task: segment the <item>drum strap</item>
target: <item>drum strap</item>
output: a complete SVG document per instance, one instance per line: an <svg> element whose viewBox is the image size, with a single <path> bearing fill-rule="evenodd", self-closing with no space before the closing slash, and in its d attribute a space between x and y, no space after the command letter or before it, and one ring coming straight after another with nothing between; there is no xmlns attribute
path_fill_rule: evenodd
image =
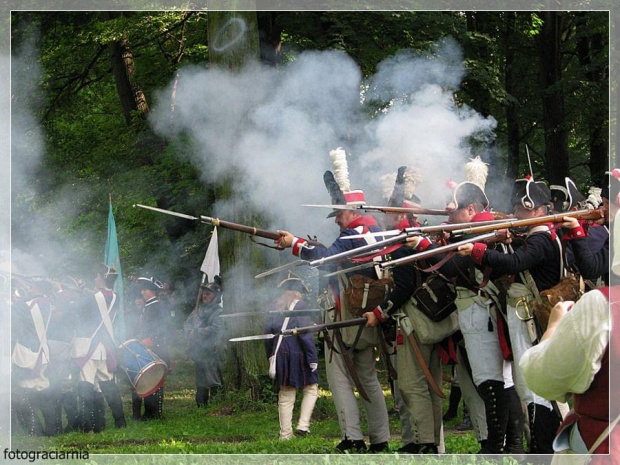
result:
<svg viewBox="0 0 620 465"><path fill-rule="evenodd" d="M102 324L105 325L107 331L112 341L117 345L115 341L111 318L109 316L109 311L113 308L116 298L116 294L113 295L109 308L108 307L104 296L102 292L98 292L94 294L101 316L102 320ZM101 326L101 323L97 330L98 331Z"/></svg>

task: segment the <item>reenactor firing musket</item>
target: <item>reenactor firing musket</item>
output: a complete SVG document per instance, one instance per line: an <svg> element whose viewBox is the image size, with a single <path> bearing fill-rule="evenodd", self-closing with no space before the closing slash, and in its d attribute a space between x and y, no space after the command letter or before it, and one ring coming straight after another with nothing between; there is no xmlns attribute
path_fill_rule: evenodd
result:
<svg viewBox="0 0 620 465"><path fill-rule="evenodd" d="M501 236L497 230L489 233L477 236L453 243L397 259L379 263L372 261L326 274L324 277L328 277L360 270L372 267L378 266L382 269L387 269L398 266L432 257L443 253L455 251L462 245L475 242L483 242L501 238Z"/></svg>
<svg viewBox="0 0 620 465"><path fill-rule="evenodd" d="M261 340L272 339L281 335L285 337L294 335L324 331L332 329L363 325L367 323L367 318L357 318L349 320L333 322L302 327L286 329L274 334L273 333L233 338L229 339L230 342L238 342L254 340Z"/></svg>
<svg viewBox="0 0 620 465"><path fill-rule="evenodd" d="M277 232L270 231L246 225L230 222L217 218L201 215L198 217L172 211L140 204L134 204L134 207L138 207L177 217L200 222L248 234L251 236L256 236L273 240L275 241L281 237ZM310 241L308 242L314 245L322 245L315 241ZM275 249L279 247L271 247Z"/></svg>
<svg viewBox="0 0 620 465"><path fill-rule="evenodd" d="M564 222L563 217L572 217L584 220L597 220L603 218L604 215L602 209L582 209L584 210L573 211L520 220L516 219L506 220L493 224L465 227L467 228L455 229L450 233L454 236L459 236L473 234L479 234L502 229L508 229L539 225L547 223L557 223Z"/></svg>
<svg viewBox="0 0 620 465"><path fill-rule="evenodd" d="M400 235L370 244L336 254L310 261L304 260L298 260L263 272L255 276L256 279L261 278L287 270L298 266L305 265L312 267L324 266L342 261L350 257L357 256L367 253L383 251L383 255L395 250L386 246L397 244L405 241L407 235Z"/></svg>
<svg viewBox="0 0 620 465"><path fill-rule="evenodd" d="M347 240L364 238L370 235L374 237L389 236L396 236L406 234L406 237L412 237L418 235L444 233L446 233L474 226L491 225L505 223L506 219L483 221L476 222L458 223L444 224L428 226L411 227L400 230L396 229L373 233L360 234L347 236L343 236L342 239Z"/></svg>
<svg viewBox="0 0 620 465"><path fill-rule="evenodd" d="M429 215L448 216L450 212L446 210L429 209L418 207L396 207L380 206L358 205L333 205L311 204L305 204L306 207L329 208L333 210L360 210L368 212L379 212L388 214L391 213L409 213L417 215Z"/></svg>

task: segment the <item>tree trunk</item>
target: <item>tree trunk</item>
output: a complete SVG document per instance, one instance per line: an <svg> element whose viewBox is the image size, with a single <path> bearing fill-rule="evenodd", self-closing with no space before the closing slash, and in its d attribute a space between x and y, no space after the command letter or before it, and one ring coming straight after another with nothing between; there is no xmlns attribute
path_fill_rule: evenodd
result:
<svg viewBox="0 0 620 465"><path fill-rule="evenodd" d="M509 181L517 178L519 167L519 129L516 96L517 88L514 75L516 35L516 12L506 12L506 18L505 41L505 74L504 79L506 92L516 100L507 103L505 108L507 129L508 149L508 157L506 171L506 176Z"/></svg>
<svg viewBox="0 0 620 465"><path fill-rule="evenodd" d="M139 85L132 81L135 71L134 59L126 37L119 41L115 41L110 44L112 67L118 93L127 125L132 125L132 112L136 112L141 118L145 118L148 113L149 109L146 98Z"/></svg>
<svg viewBox="0 0 620 465"><path fill-rule="evenodd" d="M561 37L563 13L555 11L544 11L539 13L543 23L538 39L538 46L540 67L539 78L542 95L543 123L545 142L545 174L549 183L563 185L565 177L569 175L568 131L566 127L564 102L562 84L562 68L561 63L562 41Z"/></svg>
<svg viewBox="0 0 620 465"><path fill-rule="evenodd" d="M259 38L256 11L209 11L208 16L208 34L210 64L236 72L240 70L247 64L259 61ZM226 279L223 285L226 307L238 311L250 310L261 304L258 292L251 292L257 284L246 271L258 263L264 263L259 247L253 246L246 234L229 231L222 235L221 250L228 251L222 257L222 271ZM261 395L261 391L264 387L260 376L267 374L267 359L264 349L255 342L241 342L230 345L227 359L222 368L224 387L247 390L253 399ZM244 180L233 177L223 180L218 188L220 199L228 199L229 208L226 219L240 224L253 224L253 213L248 210L241 198L241 208L235 208L239 203L235 198L235 184ZM238 335L256 334L263 331L265 322L257 318L242 322L242 327L233 328Z"/></svg>

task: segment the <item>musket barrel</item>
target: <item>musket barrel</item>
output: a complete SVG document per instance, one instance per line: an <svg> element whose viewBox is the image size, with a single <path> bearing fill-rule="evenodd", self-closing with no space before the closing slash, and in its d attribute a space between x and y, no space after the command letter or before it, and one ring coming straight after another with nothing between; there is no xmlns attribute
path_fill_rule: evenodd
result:
<svg viewBox="0 0 620 465"><path fill-rule="evenodd" d="M539 217L524 219L520 220L514 219L498 222L494 224L469 227L452 231L453 235L459 235L478 234L496 230L523 227L543 224L546 223L555 223L562 222L564 217L574 217L578 219L589 220L596 220L603 217L603 212L599 209L585 209L583 210L573 211L557 214L547 215Z"/></svg>
<svg viewBox="0 0 620 465"><path fill-rule="evenodd" d="M282 237L278 233L261 229L254 227L221 220L220 219L201 215L200 217L201 221L209 223L215 226L219 226L226 229L229 229L269 239L276 240Z"/></svg>
<svg viewBox="0 0 620 465"><path fill-rule="evenodd" d="M354 326L358 326L364 324L369 320L362 317L354 319L321 324L303 327L287 329L282 331L282 335L292 335L309 333L321 331L323 330L340 328Z"/></svg>
<svg viewBox="0 0 620 465"><path fill-rule="evenodd" d="M483 242L497 236L495 232L488 233L461 241L438 247L434 249L428 250L390 261L381 263L379 266L382 268L389 268L424 259L447 252L455 250L462 245L474 242Z"/></svg>

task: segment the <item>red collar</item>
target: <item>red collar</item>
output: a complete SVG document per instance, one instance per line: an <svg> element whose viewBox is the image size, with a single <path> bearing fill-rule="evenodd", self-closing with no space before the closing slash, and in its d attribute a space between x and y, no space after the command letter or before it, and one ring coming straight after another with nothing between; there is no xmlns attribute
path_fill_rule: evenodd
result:
<svg viewBox="0 0 620 465"><path fill-rule="evenodd" d="M347 229L354 229L359 226L363 226L366 229L372 226L378 226L378 225L373 217L369 215L365 215L357 218L351 221L347 227Z"/></svg>

